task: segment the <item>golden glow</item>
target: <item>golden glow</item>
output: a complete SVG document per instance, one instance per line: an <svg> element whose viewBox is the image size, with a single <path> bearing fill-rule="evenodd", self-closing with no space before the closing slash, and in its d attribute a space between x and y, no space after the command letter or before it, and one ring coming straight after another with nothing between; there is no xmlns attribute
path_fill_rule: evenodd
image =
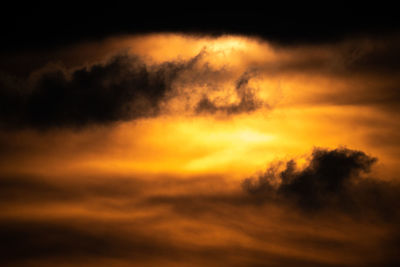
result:
<svg viewBox="0 0 400 267"><path fill-rule="evenodd" d="M315 146L332 148L350 143L354 149L365 150L385 160L393 172L397 159L388 156L388 147L382 147L369 142L376 129L366 122L387 121L384 114L372 107L360 105L345 105L340 102L344 97L350 99L360 94L356 90L362 90L363 86L381 82L370 77L356 76L351 77L305 71L301 68L291 69L292 65L300 64L306 58L328 60L335 58L334 48L310 48L278 49L263 41L239 36L224 36L217 38L187 36L172 34L155 34L140 36L109 39L97 47L99 53L108 54L104 51L127 51L140 56L150 64L172 60L187 60L201 54L197 69L207 66L217 73L200 78L202 86L190 83L196 75L186 71L174 85L182 92L189 91L187 95L174 97L163 105L165 116L124 123L108 129L89 129L78 133L62 131L45 135L29 132L13 137L34 144L31 157L9 157L0 166L4 170L19 170L41 172L55 172L60 169L67 171L81 171L137 173L166 173L178 175L205 173L219 173L238 178L252 174L270 162L288 157L300 157L308 152ZM196 115L186 109L187 104L194 105L205 92L218 103L234 103L238 101L234 85L244 72L253 72L248 84L265 103L258 111L229 116ZM68 56L77 51L88 51L89 43L59 53ZM62 158L63 165L59 165L59 158L52 157L60 151L75 156ZM101 148L95 144L106 135ZM46 162L46 169L37 167L39 162ZM69 143L60 142L67 134ZM334 64L341 64L338 58ZM187 103L187 96L193 99ZM21 163L25 168L17 168Z"/></svg>
<svg viewBox="0 0 400 267"><path fill-rule="evenodd" d="M333 148L344 146L363 151L380 159L370 176L398 180L400 153L399 134L400 118L369 100L380 96L376 87L397 84L374 75L342 72L347 63L343 55L347 50L348 43L313 47L280 47L255 38L228 35L215 38L203 36L171 34L151 34L107 39L100 43L82 44L59 51L56 55L69 69L105 60L117 53L126 53L139 56L149 67L166 62L186 62L192 59L192 65L178 74L158 116L73 129L61 127L43 131L30 129L0 132L0 148L6 151L0 159L0 174L4 177L5 193L10 187L10 193L1 199L11 198L11 204L4 200L0 218L11 223L24 221L21 232L45 234L49 231L50 241L44 240L44 248L59 236L62 242L64 228L84 239L80 251L95 245L95 251L113 250L114 243L123 249L105 256L94 253L79 266L142 266L260 266L268 262L275 266L286 259L289 267L298 261L305 265L365 266L384 256L380 247L392 228L372 220L353 219L331 210L306 216L296 208L272 201L249 203L249 195L242 191L242 179L262 173L272 164L294 159L300 167L308 163L307 157L314 147ZM223 110L201 113L195 112L198 101L205 96L219 106L237 105L241 100L240 90L248 90L263 104L257 109L230 113ZM39 258L29 262L28 266L54 266L53 258L48 262L42 262L40 246ZM42 222L45 231L36 231ZM75 266L61 257L66 266ZM67 247L75 257L75 248ZM356 43L362 51L365 45ZM68 241L67 246L80 240Z"/></svg>

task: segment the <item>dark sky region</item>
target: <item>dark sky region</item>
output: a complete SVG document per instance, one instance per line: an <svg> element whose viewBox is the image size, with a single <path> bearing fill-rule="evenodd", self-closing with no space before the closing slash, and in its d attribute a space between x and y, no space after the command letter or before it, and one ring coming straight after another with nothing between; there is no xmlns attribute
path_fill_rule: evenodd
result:
<svg viewBox="0 0 400 267"><path fill-rule="evenodd" d="M290 8L284 4L270 3L266 5L256 4L248 6L218 3L209 6L205 3L196 3L184 5L171 3L130 3L122 2L104 3L72 2L50 3L39 1L35 3L3 3L1 21L3 37L2 47L12 50L27 49L46 49L86 40L100 40L111 35L132 34L155 32L182 32L186 33L219 35L228 33L235 34L256 35L286 45L295 45L301 43L321 43L335 41L356 35L375 35L380 36L384 34L397 31L400 26L396 10L389 5L365 5L361 6L324 4L309 5L305 4L291 4Z"/></svg>
<svg viewBox="0 0 400 267"><path fill-rule="evenodd" d="M400 134L400 26L395 9L385 6L342 7L336 6L268 5L241 3L236 6L209 6L205 3L187 3L185 7L171 4L39 2L35 3L6 3L1 6L0 90L0 266L15 266L400 266Z"/></svg>

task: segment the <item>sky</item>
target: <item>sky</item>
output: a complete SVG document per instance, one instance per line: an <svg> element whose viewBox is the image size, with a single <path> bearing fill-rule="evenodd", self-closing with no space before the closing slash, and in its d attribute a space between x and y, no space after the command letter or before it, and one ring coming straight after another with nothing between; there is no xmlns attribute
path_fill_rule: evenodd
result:
<svg viewBox="0 0 400 267"><path fill-rule="evenodd" d="M165 12L139 6L76 6L71 4L54 7L40 2L24 7L6 5L7 15L2 17L3 37L0 52L0 235L0 264L7 266L376 266L398 266L400 245L400 141L400 82L399 25L394 15L377 8L373 13L348 10L342 14L271 14L264 10L192 10Z"/></svg>

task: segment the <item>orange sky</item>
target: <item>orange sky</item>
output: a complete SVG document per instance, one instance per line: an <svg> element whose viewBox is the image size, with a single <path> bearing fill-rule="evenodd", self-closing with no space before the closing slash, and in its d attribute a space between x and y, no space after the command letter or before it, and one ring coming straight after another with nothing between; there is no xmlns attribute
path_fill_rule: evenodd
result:
<svg viewBox="0 0 400 267"><path fill-rule="evenodd" d="M221 261L230 266L251 266L268 262L273 266L358 266L370 262L380 262L394 253L390 249L376 250L396 229L391 223L353 218L331 209L319 214L310 215L281 203L248 204L241 187L244 178L257 176L278 161L297 160L300 169L309 163L311 151L317 147L330 150L341 147L362 151L379 159L369 175L379 180L398 181L400 153L399 144L400 113L390 100L395 96L388 90L400 82L396 75L375 69L368 61L370 55L385 48L385 40L353 39L330 45L279 46L257 38L241 36L214 37L173 34L152 34L110 38L101 42L81 44L47 52L52 61L31 73L29 81L33 81L48 69L61 64L65 73L100 62L106 63L116 54L137 56L150 68L171 62L189 62L171 83L172 88L161 102L159 115L103 124L94 124L80 128L58 127L43 130L30 128L0 131L0 147L6 152L0 153L0 169L6 188L1 221L28 233L39 239L42 232L58 233L71 232L72 239L84 238L78 253L70 241L61 240L71 254L66 261L55 252L58 266L152 266L159 264L166 266L221 266ZM31 257L21 261L28 266L51 266L52 258ZM99 248L104 258L99 262L97 253L78 254L91 246L92 239L108 248ZM252 110L240 110L244 97L252 97L260 104ZM198 103L205 95L215 110L199 112ZM48 247L41 243L36 253L41 255ZM25 53L27 59L38 55Z"/></svg>
<svg viewBox="0 0 400 267"><path fill-rule="evenodd" d="M102 56L120 51L128 51L145 59L148 64L153 64L177 60L188 60L200 54L200 58L193 68L183 73L174 83L174 95L164 103L162 116L121 123L106 128L102 127L79 130L58 130L45 133L26 132L14 133L12 137L31 149L20 152L33 155L25 157L20 155L17 148L15 157L8 157L11 162L4 161L2 168L13 169L22 162L24 172L58 172L60 168L80 172L97 170L122 173L159 173L186 175L205 173L217 173L239 178L253 174L272 161L304 156L314 147L332 148L343 146L364 151L379 158L385 166L386 176L397 172L398 153L395 129L399 127L398 114L392 114L380 106L362 100L377 95L375 88L389 82L369 74L359 73L348 75L346 58L355 46L361 51L357 54L367 53L370 45L366 40L349 41L335 46L281 48L257 39L237 36L225 36L217 38L189 36L171 34L153 35L108 39L100 44L86 44L62 50L58 55L61 60L85 58L92 58L90 54L101 53ZM222 105L239 101L233 89L236 82L244 72L251 72L248 86L255 90L258 97L264 101L263 106L257 111L231 115L221 114L194 114L193 107L205 92ZM62 165L54 155L60 152L71 156L61 158ZM47 162L47 168L38 167L42 161ZM385 138L383 142L377 142L375 138Z"/></svg>

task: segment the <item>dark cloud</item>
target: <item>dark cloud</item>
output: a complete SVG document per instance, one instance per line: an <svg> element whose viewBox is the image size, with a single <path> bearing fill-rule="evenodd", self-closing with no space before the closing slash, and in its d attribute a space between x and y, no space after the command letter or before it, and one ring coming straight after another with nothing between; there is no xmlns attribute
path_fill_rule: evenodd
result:
<svg viewBox="0 0 400 267"><path fill-rule="evenodd" d="M247 193L260 201L275 200L292 204L304 211L310 211L314 212L329 209L351 214L355 216L370 213L385 221L399 220L398 208L400 188L398 184L377 179L364 177L369 171L376 159L367 155L363 152L342 148L333 150L315 149L307 166L299 171L294 160L288 161L282 171L277 166L269 168L265 173L256 178L249 178L243 181L243 188Z"/></svg>
<svg viewBox="0 0 400 267"><path fill-rule="evenodd" d="M44 128L68 126L73 127L79 127L90 124L104 124L119 121L130 120L142 117L156 116L160 111L160 103L165 99L166 95L171 89L171 83L177 77L178 73L194 64L197 58L184 62L168 62L155 66L148 66L137 57L125 55L117 55L104 64L95 64L89 67L81 68L69 71L57 66L50 67L33 75L32 81L28 81L10 77L5 75L0 80L0 126L14 128L32 127L37 128Z"/></svg>
<svg viewBox="0 0 400 267"><path fill-rule="evenodd" d="M179 95L190 97L192 85L201 85L206 88L203 93L203 98L195 108L195 113L214 113L219 112L229 115L250 112L262 107L263 103L256 95L256 91L247 84L254 74L253 70L243 73L235 83L235 91L239 101L233 104L219 105L209 99L208 94L213 90L219 90L219 79L223 79L227 75L226 70L215 70L210 67L207 62L199 63L206 51L202 50L199 54L186 61L165 62L157 65L147 65L139 57L121 54L113 57L105 63L97 63L90 66L68 70L59 65L54 64L32 73L28 79L10 75L5 73L0 73L0 127L4 129L18 129L25 128L46 129L58 127L67 127L78 128L90 125L101 125L116 122L156 116L161 113L161 105L173 97ZM174 83L184 87L183 91L172 87Z"/></svg>
<svg viewBox="0 0 400 267"><path fill-rule="evenodd" d="M196 113L208 113L212 114L219 113L224 113L229 115L250 112L254 111L260 108L263 104L261 100L256 96L255 90L248 85L249 81L252 76L254 72L252 71L243 73L240 78L236 82L235 86L235 90L236 94L239 99L238 103L226 104L222 105L215 103L217 101L210 100L209 96L204 95L200 101L197 104L195 109Z"/></svg>
<svg viewBox="0 0 400 267"><path fill-rule="evenodd" d="M305 168L298 168L295 161L291 160L285 163L274 164L263 173L257 177L248 178L242 181L242 191L204 192L170 195L154 195L145 200L146 205L166 205L171 207L178 213L196 217L200 214L212 212L215 206L232 206L236 207L274 205L278 204L303 213L314 214L329 212L347 215L353 218L377 220L387 223L399 222L400 218L400 196L400 185L394 181L388 181L378 178L368 177L372 165L378 160L360 151L352 150L345 148L339 148L332 150L321 149L315 148Z"/></svg>

